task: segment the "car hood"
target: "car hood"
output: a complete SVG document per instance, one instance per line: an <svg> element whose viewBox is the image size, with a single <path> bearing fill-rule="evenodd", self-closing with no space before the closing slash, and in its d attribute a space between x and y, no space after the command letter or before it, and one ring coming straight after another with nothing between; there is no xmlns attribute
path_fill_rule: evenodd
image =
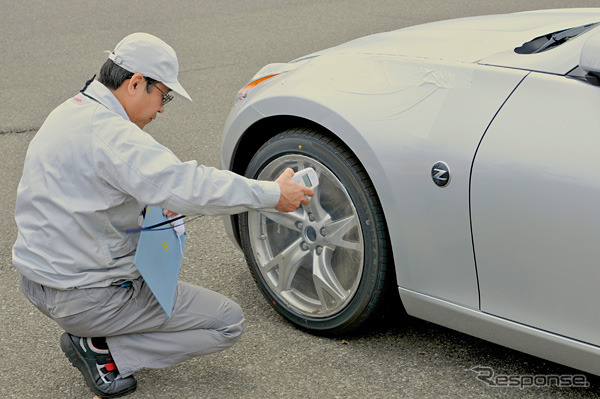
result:
<svg viewBox="0 0 600 399"><path fill-rule="evenodd" d="M424 24L389 32L371 35L354 40L344 44L314 53L304 58L330 54L373 54L401 56L453 62L469 62L528 69L557 73L563 73L559 66L553 66L549 56L537 57L529 55L514 54L514 48L537 37L569 28L600 21L600 8L588 8L586 9L567 9L524 12L509 14L463 18ZM541 60L533 63L523 62L533 58ZM582 44L572 52L579 52Z"/></svg>

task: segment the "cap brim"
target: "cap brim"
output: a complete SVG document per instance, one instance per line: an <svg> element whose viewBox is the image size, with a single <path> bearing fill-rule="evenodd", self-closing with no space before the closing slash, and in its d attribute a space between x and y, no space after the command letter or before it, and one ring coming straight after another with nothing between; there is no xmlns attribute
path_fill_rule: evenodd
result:
<svg viewBox="0 0 600 399"><path fill-rule="evenodd" d="M173 93L177 95L177 96L190 101L194 101L192 99L183 87L177 82L172 83L162 82L162 83L170 89Z"/></svg>

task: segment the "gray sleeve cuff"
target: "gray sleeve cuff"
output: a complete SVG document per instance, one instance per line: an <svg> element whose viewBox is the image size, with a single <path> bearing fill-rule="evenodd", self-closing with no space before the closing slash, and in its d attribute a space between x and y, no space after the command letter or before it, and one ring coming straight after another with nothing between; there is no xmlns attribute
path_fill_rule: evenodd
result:
<svg viewBox="0 0 600 399"><path fill-rule="evenodd" d="M274 208L278 203L280 199L281 191L279 184L275 182L267 181L260 181L264 188L264 198L263 196L264 204L263 208Z"/></svg>

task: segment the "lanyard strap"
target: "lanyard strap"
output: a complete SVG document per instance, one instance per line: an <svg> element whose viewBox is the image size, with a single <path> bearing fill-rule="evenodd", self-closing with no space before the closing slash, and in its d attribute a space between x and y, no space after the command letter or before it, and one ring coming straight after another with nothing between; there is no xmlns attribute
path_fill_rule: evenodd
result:
<svg viewBox="0 0 600 399"><path fill-rule="evenodd" d="M85 93L85 91L94 79L95 79L96 75L97 74L94 74L91 79L87 80L84 85L80 92L83 95L94 101L103 106L105 107L107 107L95 98Z"/></svg>
<svg viewBox="0 0 600 399"><path fill-rule="evenodd" d="M171 219L155 224L154 225L142 228L130 229L126 230L126 234L136 233L137 232L153 230L157 228L181 219L185 217L185 215L180 215L176 217L172 219Z"/></svg>

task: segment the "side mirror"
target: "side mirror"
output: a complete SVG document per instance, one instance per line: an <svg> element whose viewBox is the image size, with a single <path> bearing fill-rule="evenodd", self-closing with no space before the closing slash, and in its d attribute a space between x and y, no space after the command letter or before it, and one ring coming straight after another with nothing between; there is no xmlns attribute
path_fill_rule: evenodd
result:
<svg viewBox="0 0 600 399"><path fill-rule="evenodd" d="M586 78L589 82L596 85L600 85L600 30L596 29L597 31L590 37L588 39L583 46L580 56L580 61L579 66L587 73Z"/></svg>

